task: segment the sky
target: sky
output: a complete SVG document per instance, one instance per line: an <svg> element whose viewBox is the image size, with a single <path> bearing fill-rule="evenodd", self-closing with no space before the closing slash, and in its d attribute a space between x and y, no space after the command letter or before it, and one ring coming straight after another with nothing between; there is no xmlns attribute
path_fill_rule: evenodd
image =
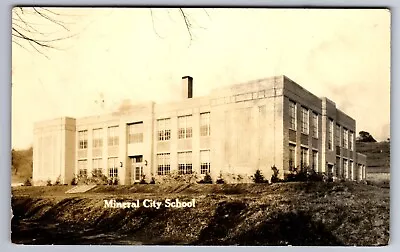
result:
<svg viewBox="0 0 400 252"><path fill-rule="evenodd" d="M82 117L116 111L122 103L133 103L152 100L158 103L180 99L181 76L191 75L194 80L194 97L206 95L214 88L277 75L285 75L317 96L325 96L334 101L337 107L354 118L357 124L357 131L367 131L378 140L385 140L390 137L390 12L386 10L359 9L183 9L191 24L190 35L179 9L79 8L52 8L45 11L57 23L46 21L29 8L19 15L41 33L33 35L42 40L63 39L50 42L55 49L39 48L40 54L27 41L17 40L12 45L12 147L18 149L32 146L34 122L67 116ZM13 14L14 19L20 18Z"/></svg>

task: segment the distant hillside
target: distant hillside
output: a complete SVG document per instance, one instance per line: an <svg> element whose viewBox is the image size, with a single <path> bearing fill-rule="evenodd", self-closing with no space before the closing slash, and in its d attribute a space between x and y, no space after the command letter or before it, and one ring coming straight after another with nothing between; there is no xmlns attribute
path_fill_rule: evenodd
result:
<svg viewBox="0 0 400 252"><path fill-rule="evenodd" d="M12 150L12 159L11 172L12 178L11 183L25 182L26 180L27 179L32 177L32 173L33 163L32 158L33 154L33 150L34 149L30 148L29 149L21 150Z"/></svg>
<svg viewBox="0 0 400 252"><path fill-rule="evenodd" d="M356 148L357 152L367 155L367 173L390 173L390 142L384 142L356 142Z"/></svg>

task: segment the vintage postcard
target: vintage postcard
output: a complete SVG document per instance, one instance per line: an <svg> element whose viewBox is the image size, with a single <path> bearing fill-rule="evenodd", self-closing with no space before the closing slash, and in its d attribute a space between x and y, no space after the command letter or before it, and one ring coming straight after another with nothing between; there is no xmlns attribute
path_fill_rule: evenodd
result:
<svg viewBox="0 0 400 252"><path fill-rule="evenodd" d="M12 200L11 240L15 244L174 245L383 246L389 244L390 171L390 9L342 9L162 8L52 8L42 7L13 7L12 12Z"/></svg>

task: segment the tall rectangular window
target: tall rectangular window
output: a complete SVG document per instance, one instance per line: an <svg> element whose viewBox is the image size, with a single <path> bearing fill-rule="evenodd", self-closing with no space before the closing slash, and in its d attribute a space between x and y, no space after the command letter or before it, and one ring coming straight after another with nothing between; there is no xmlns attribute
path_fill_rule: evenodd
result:
<svg viewBox="0 0 400 252"><path fill-rule="evenodd" d="M350 132L349 137L349 149L353 151L354 149L354 140L353 142L354 138L354 134L351 130Z"/></svg>
<svg viewBox="0 0 400 252"><path fill-rule="evenodd" d="M93 164L93 170L92 172L94 176L98 176L102 174L103 174L102 158L101 160L101 158L97 158L92 160Z"/></svg>
<svg viewBox="0 0 400 252"><path fill-rule="evenodd" d="M302 118L301 116L302 125L301 132L305 134L309 134L309 110L307 108L303 107L301 107L301 112Z"/></svg>
<svg viewBox="0 0 400 252"><path fill-rule="evenodd" d="M113 127L108 127L108 146L118 146L119 144L119 131L118 133L119 127L117 126L111 126Z"/></svg>
<svg viewBox="0 0 400 252"><path fill-rule="evenodd" d="M353 165L354 167L354 164L352 160L350 160L349 163L349 172L351 175L352 176L348 176L353 180L355 179L354 169Z"/></svg>
<svg viewBox="0 0 400 252"><path fill-rule="evenodd" d="M87 171L88 165L87 160L78 160L78 172L80 176L85 176L85 178L88 174L88 169Z"/></svg>
<svg viewBox="0 0 400 252"><path fill-rule="evenodd" d="M158 119L157 121L157 125L158 141L166 141L170 140L171 136L170 118L166 118L164 119Z"/></svg>
<svg viewBox="0 0 400 252"><path fill-rule="evenodd" d="M170 153L160 153L158 154L157 155L157 174L160 175L165 175L170 173Z"/></svg>
<svg viewBox="0 0 400 252"><path fill-rule="evenodd" d="M349 177L348 162L348 160L347 159L343 159L343 164L344 178L348 179Z"/></svg>
<svg viewBox="0 0 400 252"><path fill-rule="evenodd" d="M348 136L348 131L345 127L343 134L343 147L347 149L348 149L348 139L349 141Z"/></svg>
<svg viewBox="0 0 400 252"><path fill-rule="evenodd" d="M301 155L300 159L301 158L300 162L301 168L305 168L309 166L308 157L308 149L304 147L301 147Z"/></svg>
<svg viewBox="0 0 400 252"><path fill-rule="evenodd" d="M336 165L335 176L338 177L340 176L341 172L341 170L340 157L336 157Z"/></svg>
<svg viewBox="0 0 400 252"><path fill-rule="evenodd" d="M290 129L295 130L296 130L296 118L297 112L296 107L296 103L292 101L289 101L289 106L290 126L289 124Z"/></svg>
<svg viewBox="0 0 400 252"><path fill-rule="evenodd" d="M333 120L331 119L329 119L328 128L328 148L329 150L333 150Z"/></svg>
<svg viewBox="0 0 400 252"><path fill-rule="evenodd" d="M200 116L200 135L203 136L210 136L210 112L206 112L208 113L201 113Z"/></svg>
<svg viewBox="0 0 400 252"><path fill-rule="evenodd" d="M102 138L103 136L102 131L104 131L100 128L98 129L93 129L93 148L101 148L103 146L103 142Z"/></svg>
<svg viewBox="0 0 400 252"><path fill-rule="evenodd" d="M312 135L314 138L318 138L318 115L317 113L313 113L312 118Z"/></svg>
<svg viewBox="0 0 400 252"><path fill-rule="evenodd" d="M338 124L336 124L335 140L335 145L337 146L341 146L340 139L340 125Z"/></svg>
<svg viewBox="0 0 400 252"><path fill-rule="evenodd" d="M192 115L188 115L186 116L182 116L178 117L178 138L180 139L191 138L192 136Z"/></svg>
<svg viewBox="0 0 400 252"><path fill-rule="evenodd" d="M111 157L113 158L108 158L108 165L109 177L112 178L117 178L118 176L118 161L116 157Z"/></svg>
<svg viewBox="0 0 400 252"><path fill-rule="evenodd" d="M192 152L178 152L178 174L182 175L183 174L191 174L192 172Z"/></svg>
<svg viewBox="0 0 400 252"><path fill-rule="evenodd" d="M88 147L88 131L86 130L81 130L83 131L78 131L79 148L80 149L87 149Z"/></svg>
<svg viewBox="0 0 400 252"><path fill-rule="evenodd" d="M210 173L210 150L201 150L200 153L200 172L201 174L205 174Z"/></svg>
<svg viewBox="0 0 400 252"><path fill-rule="evenodd" d="M296 145L292 144L289 144L289 170L292 170L295 166L295 159L296 149Z"/></svg>
<svg viewBox="0 0 400 252"><path fill-rule="evenodd" d="M144 132L143 122L138 122L136 123L129 124L127 125L128 137L128 144L137 143L142 143L143 141L143 130Z"/></svg>
<svg viewBox="0 0 400 252"><path fill-rule="evenodd" d="M313 150L312 152L312 156L313 162L312 167L314 171L318 171L318 151Z"/></svg>

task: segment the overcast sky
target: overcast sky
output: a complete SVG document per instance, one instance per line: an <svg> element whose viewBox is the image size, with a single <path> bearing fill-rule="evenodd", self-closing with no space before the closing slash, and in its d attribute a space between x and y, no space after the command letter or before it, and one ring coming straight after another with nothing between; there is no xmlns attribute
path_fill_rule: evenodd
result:
<svg viewBox="0 0 400 252"><path fill-rule="evenodd" d="M79 117L115 111L123 100L129 99L133 102L153 100L158 103L179 98L181 77L187 75L194 77L194 96L206 95L214 88L271 76L284 74L317 96L325 96L336 102L337 107L357 120L357 131L364 130L370 132L377 140L384 140L390 136L390 13L386 10L365 10L235 9L191 9L185 12L191 18L193 38L192 42L178 9L123 9L88 9L50 9L60 15L53 16L69 30L59 25L42 20L26 10L23 18L33 23L49 39L74 35L70 38L54 43L58 50L44 50L46 57L37 52L27 43L22 45L25 49L13 43L12 56L12 145L15 149L29 147L33 141L33 122L65 116ZM98 101L104 99L105 103L102 107Z"/></svg>

